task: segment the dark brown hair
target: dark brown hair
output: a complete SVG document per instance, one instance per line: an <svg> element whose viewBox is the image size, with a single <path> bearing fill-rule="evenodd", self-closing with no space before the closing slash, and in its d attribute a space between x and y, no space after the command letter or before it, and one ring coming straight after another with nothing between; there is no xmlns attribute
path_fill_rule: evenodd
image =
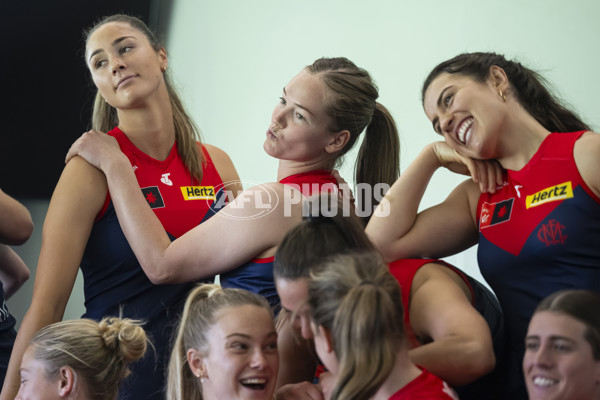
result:
<svg viewBox="0 0 600 400"><path fill-rule="evenodd" d="M566 132L584 130L590 130L589 126L581 120L579 116L565 107L552 93L546 80L538 73L524 66L519 62L508 60L502 55L491 52L476 52L472 53L463 53L441 63L432 70L424 82L422 89L422 102L424 99L426 90L432 82L436 78L442 73L457 74L470 77L479 82L485 82L489 77L491 66L498 66L504 70L510 83L513 94L519 103L545 128L552 132Z"/></svg>
<svg viewBox="0 0 600 400"><path fill-rule="evenodd" d="M361 222L357 217L352 215L344 216L339 205L338 212L330 217L316 214L304 217L302 222L288 232L278 247L274 261L274 274L276 278L291 280L309 277L310 268L330 255L353 250L362 250L371 251L375 249L364 232L364 228ZM315 197L307 199L313 201Z"/></svg>
<svg viewBox="0 0 600 400"><path fill-rule="evenodd" d="M551 295L542 300L535 310L534 314L541 311L547 311L565 314L583 323L586 327L585 338L591 345L594 359L600 361L600 294L587 290L562 290Z"/></svg>

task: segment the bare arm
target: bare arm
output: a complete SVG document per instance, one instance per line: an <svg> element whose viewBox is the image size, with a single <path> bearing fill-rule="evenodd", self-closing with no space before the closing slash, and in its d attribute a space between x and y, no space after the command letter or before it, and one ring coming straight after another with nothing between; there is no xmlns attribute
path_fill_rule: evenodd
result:
<svg viewBox="0 0 600 400"><path fill-rule="evenodd" d="M415 281L420 277L424 282L411 294L410 307L410 324L416 335L432 341L409 351L410 358L417 364L422 366L452 385L463 385L469 383L490 372L495 366L492 338L487 323L472 305L465 292L448 274L453 272L438 264L429 264L422 267L415 277Z"/></svg>
<svg viewBox="0 0 600 400"><path fill-rule="evenodd" d="M0 190L0 243L12 245L19 245L28 240L33 231L34 226L29 212L25 206L7 194Z"/></svg>
<svg viewBox="0 0 600 400"><path fill-rule="evenodd" d="M88 239L94 219L105 199L107 187L103 174L80 158L75 158L65 168L53 194L43 227L41 251L35 276L32 302L22 322L15 342L0 399L13 399L19 388L19 370L22 356L30 340L39 329L62 319L67 302L72 290L84 249Z"/></svg>
<svg viewBox="0 0 600 400"><path fill-rule="evenodd" d="M28 268L24 262L15 251L5 244L0 244L0 280L3 286L4 294L5 299L9 299L29 278L30 272Z"/></svg>
<svg viewBox="0 0 600 400"><path fill-rule="evenodd" d="M592 132L587 132L575 143L574 156L577 167L583 179L596 196L600 197L600 174L597 173L600 171L600 134Z"/></svg>
<svg viewBox="0 0 600 400"><path fill-rule="evenodd" d="M67 159L74 154L80 154L90 162L105 172L112 200L122 229L141 266L148 277L154 284L185 282L225 272L276 246L288 230L300 221L301 206L294 207L286 214L283 185L276 183L256 186L245 191L210 219L171 242L160 222L144 199L128 159L118 148L116 141L110 136L91 131L85 134L72 146ZM219 257L214 256L218 250Z"/></svg>
<svg viewBox="0 0 600 400"><path fill-rule="evenodd" d="M388 261L401 258L422 257L442 257L464 250L477 242L477 231L475 217L477 203L480 193L480 187L472 180L468 180L457 186L444 202L419 213L418 209L424 193L434 172L443 165L454 171L464 173L470 170L472 175L486 175L486 162L467 159L459 155L442 142L436 142L427 146L393 185L377 208L366 228L366 233Z"/></svg>

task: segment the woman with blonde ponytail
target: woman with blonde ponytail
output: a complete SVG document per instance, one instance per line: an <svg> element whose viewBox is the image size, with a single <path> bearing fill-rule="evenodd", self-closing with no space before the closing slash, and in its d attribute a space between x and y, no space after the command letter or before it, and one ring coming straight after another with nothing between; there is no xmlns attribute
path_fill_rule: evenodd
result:
<svg viewBox="0 0 600 400"><path fill-rule="evenodd" d="M335 400L368 399L381 400L396 400L417 398L438 399L457 399L456 395L446 383L410 361L403 323L403 312L400 287L376 252L362 252L337 255L313 268L308 286L310 315L316 351L323 363L331 373L335 382L328 399Z"/></svg>
<svg viewBox="0 0 600 400"><path fill-rule="evenodd" d="M167 394L167 400L218 400L223 399L234 400L238 399L273 400L278 368L277 335L274 328L273 314L268 302L262 296L240 289L225 289L213 284L205 284L197 287L188 296L176 334L169 366Z"/></svg>
<svg viewBox="0 0 600 400"><path fill-rule="evenodd" d="M24 354L20 369L21 385L16 398L21 400L39 399L42 394L44 399L112 400L116 398L120 383L130 374L129 364L141 358L147 350L147 338L144 330L138 321L113 317L106 317L99 322L89 319L69 320L49 325L38 332L31 341Z"/></svg>
<svg viewBox="0 0 600 400"><path fill-rule="evenodd" d="M216 147L200 143L197 130L183 108L179 98L169 82L167 53L147 26L139 19L124 15L114 15L103 19L86 32L85 61L97 90L91 128L101 131L101 135L116 141L118 153L125 159L124 169L132 172L133 184L141 199L136 208L147 208L162 233L170 239L176 238L208 219L226 203L225 184L240 180L231 161L225 153ZM120 395L128 399L164 399L164 376L170 350L168 345L172 327L193 284L186 280L177 285L154 285L142 270L119 225L121 216L115 213L115 197L103 173L78 156L66 165L52 197L44 225L42 245L35 281L32 303L18 333L1 399L13 399L18 387L18 370L25 347L35 332L47 325L61 320L80 266L84 278L85 312L84 317L99 320L105 316L123 313L123 317L143 320L157 350L132 365L133 375L123 383ZM227 189L237 193L237 184L228 184Z"/></svg>

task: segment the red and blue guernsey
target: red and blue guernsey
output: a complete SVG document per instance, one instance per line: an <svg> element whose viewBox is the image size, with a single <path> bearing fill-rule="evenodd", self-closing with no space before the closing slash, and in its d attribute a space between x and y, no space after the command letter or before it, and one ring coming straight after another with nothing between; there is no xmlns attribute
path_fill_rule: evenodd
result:
<svg viewBox="0 0 600 400"><path fill-rule="evenodd" d="M400 285L403 305L406 334L411 349L418 347L421 343L412 330L410 320L410 297L414 278L419 269L427 264L432 263L445 267L453 271L464 281L471 293L471 303L475 309L484 319L488 325L493 341L494 353L496 357L496 370L468 384L454 388L461 400L482 399L492 400L501 398L499 393L502 388L504 373L504 359L506 338L502 310L494 294L480 282L465 273L452 265L443 261L434 259L401 259L389 263L389 269Z"/></svg>
<svg viewBox="0 0 600 400"><path fill-rule="evenodd" d="M266 258L256 258L251 260L237 268L220 275L220 281L222 286L228 288L241 288L264 296L269 302L275 313L278 313L280 309L280 300L275 287L273 272L273 263L274 257L268 257ZM297 189L301 191L304 196L309 196L315 193L336 191L338 187L336 179L332 176L330 171L318 170L308 172L289 176L279 181L279 182Z"/></svg>
<svg viewBox="0 0 600 400"><path fill-rule="evenodd" d="M165 373L170 351L170 337L189 291L195 283L168 285L154 285L148 279L139 264L121 229L109 193L93 227L80 265L83 275L86 312L83 317L99 320L104 316L115 315L142 320L155 348L150 347L145 357L132 365L133 374L124 382L119 393L120 399L164 399ZM226 195L222 181L207 151L202 147L205 163L203 167L203 178L201 184L191 177L179 155L175 144L165 161L156 160L137 149L121 130L115 128L108 133L116 138L124 154L128 156L142 191L146 199L172 240L180 236L213 215L226 204Z"/></svg>
<svg viewBox="0 0 600 400"><path fill-rule="evenodd" d="M503 309L510 347L513 352L515 376L523 378L520 369L528 323L537 304L545 297L556 291L564 289L586 289L600 291L600 200L584 182L575 164L573 153L575 143L584 132L554 133L547 136L534 156L520 171L507 171L507 180L497 194L481 194L478 206L479 241L478 260L482 274L494 291Z"/></svg>
<svg viewBox="0 0 600 400"><path fill-rule="evenodd" d="M450 388L448 384L426 370L422 368L419 368L422 370L421 374L407 384L389 398L389 400L458 400L459 398L455 392Z"/></svg>

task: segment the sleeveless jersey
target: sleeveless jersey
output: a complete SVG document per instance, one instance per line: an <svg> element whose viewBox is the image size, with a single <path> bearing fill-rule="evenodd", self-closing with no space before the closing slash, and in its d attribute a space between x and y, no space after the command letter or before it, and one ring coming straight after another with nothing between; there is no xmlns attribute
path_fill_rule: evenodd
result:
<svg viewBox="0 0 600 400"><path fill-rule="evenodd" d="M16 337L16 332L14 328L16 323L15 319L8 309L5 299L4 291L2 282L0 282L0 301L2 302L0 306L0 384L3 384L7 370L10 357Z"/></svg>
<svg viewBox="0 0 600 400"><path fill-rule="evenodd" d="M274 257L268 257L266 258L255 258L235 269L227 272L220 275L220 281L222 286L226 288L241 288L256 293L260 294L267 299L276 314L280 311L280 300L275 288L273 272L273 263ZM337 181L331 174L331 172L322 170L309 171L310 172L293 175L282 179L278 182L299 189L304 196L309 196L315 193L337 190Z"/></svg>
<svg viewBox="0 0 600 400"><path fill-rule="evenodd" d="M521 365L524 352L524 341L529 321L536 306L544 298L554 292L563 289L586 289L600 291L600 247L597 242L600 235L600 202L583 180L574 161L573 151L575 143L584 132L554 133L547 136L534 156L520 171L507 171L507 179L502 188L495 194L481 194L477 211L479 230L478 260L482 274L496 294L504 312L515 379L520 379L522 398L524 393Z"/></svg>
<svg viewBox="0 0 600 400"><path fill-rule="evenodd" d="M433 263L447 267L456 273L465 282L471 293L471 303L488 324L492 337L496 362L496 369L490 373L469 384L454 388L458 394L461 400L478 399L494 399L499 387L504 371L504 366L503 362L506 338L502 311L494 294L481 283L450 264L440 260L432 259L400 259L389 264L390 271L399 283L401 288L402 301L404 309L404 319L407 337L411 348L419 347L420 343L413 333L410 323L410 295L414 276L421 267L429 263Z"/></svg>
<svg viewBox="0 0 600 400"><path fill-rule="evenodd" d="M411 381L388 399L390 400L458 400L459 398L448 384L421 367L422 372L419 376Z"/></svg>
<svg viewBox="0 0 600 400"><path fill-rule="evenodd" d="M138 262L121 229L109 193L93 227L81 263L81 268L83 275L86 312L83 317L98 320L107 315L120 315L124 317L143 320L145 329L155 348L149 347L145 357L131 366L133 374L124 382L120 392L120 399L164 399L165 369L170 352L170 336L189 291L195 283L164 285L155 285L150 282ZM226 196L222 181L207 151L202 147L205 163L203 167L203 178L200 184L191 177L179 155L175 144L165 161L153 159L136 148L119 128L114 128L109 134L116 138L123 152L130 160L140 187L146 199L172 240L201 223L226 204Z"/></svg>

